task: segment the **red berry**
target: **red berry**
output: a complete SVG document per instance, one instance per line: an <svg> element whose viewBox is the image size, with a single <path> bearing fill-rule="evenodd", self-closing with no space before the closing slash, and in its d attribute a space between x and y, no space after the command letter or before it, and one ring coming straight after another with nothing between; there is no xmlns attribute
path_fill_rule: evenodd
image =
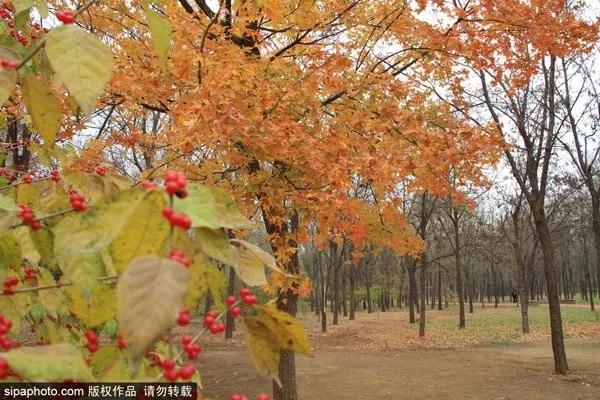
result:
<svg viewBox="0 0 600 400"><path fill-rule="evenodd" d="M184 189L178 189L175 194L178 198L183 199L184 199L188 197L188 191Z"/></svg>
<svg viewBox="0 0 600 400"><path fill-rule="evenodd" d="M9 368L8 361L7 363L6 359L0 357L0 369L7 369Z"/></svg>
<svg viewBox="0 0 600 400"><path fill-rule="evenodd" d="M181 326L185 326L189 324L190 319L189 312L181 312L179 315L177 322L178 325Z"/></svg>
<svg viewBox="0 0 600 400"><path fill-rule="evenodd" d="M126 343L122 335L118 335L117 345L119 349L123 349L126 348Z"/></svg>
<svg viewBox="0 0 600 400"><path fill-rule="evenodd" d="M74 16L73 11L69 10L59 10L56 14L57 19L65 24L72 24L74 21Z"/></svg>
<svg viewBox="0 0 600 400"><path fill-rule="evenodd" d="M30 227L33 231L37 231L37 230L41 229L42 226L40 221L38 220L36 220L31 223Z"/></svg>
<svg viewBox="0 0 600 400"><path fill-rule="evenodd" d="M229 399L230 400L241 400L242 398L242 396L238 394L232 394Z"/></svg>
<svg viewBox="0 0 600 400"><path fill-rule="evenodd" d="M243 303L247 305L252 305L257 303L257 298L253 295L249 295L242 298Z"/></svg>
<svg viewBox="0 0 600 400"><path fill-rule="evenodd" d="M4 335L0 335L0 348L4 349L5 350L9 350L12 346L12 345L9 339Z"/></svg>
<svg viewBox="0 0 600 400"><path fill-rule="evenodd" d="M239 316L241 313L241 309L238 307L232 307L230 311L232 316L235 317Z"/></svg>
<svg viewBox="0 0 600 400"><path fill-rule="evenodd" d="M11 60L2 59L4 60L0 60L0 67L7 69L17 69L20 65L21 64L17 61Z"/></svg>
<svg viewBox="0 0 600 400"><path fill-rule="evenodd" d="M192 341L192 337L185 335L181 337L181 341L183 345L187 345L191 343Z"/></svg>
<svg viewBox="0 0 600 400"><path fill-rule="evenodd" d="M204 324L208 327L212 326L214 324L215 320L214 316L208 315L204 317Z"/></svg>
<svg viewBox="0 0 600 400"><path fill-rule="evenodd" d="M195 367L190 364L188 364L184 366L179 370L179 377L183 380L188 380L194 375L195 371Z"/></svg>
<svg viewBox="0 0 600 400"><path fill-rule="evenodd" d="M26 184L31 184L33 180L32 176L30 175L27 175L23 176L23 182Z"/></svg>
<svg viewBox="0 0 600 400"><path fill-rule="evenodd" d="M98 345L99 344L90 342L87 347L89 352L91 353L95 353L98 349Z"/></svg>
<svg viewBox="0 0 600 400"><path fill-rule="evenodd" d="M98 339L96 334L93 330L89 330L85 332L85 335L89 343L98 343Z"/></svg>
<svg viewBox="0 0 600 400"><path fill-rule="evenodd" d="M216 311L212 310L209 311L205 314L208 316L214 317L212 318L216 319L218 316L218 315Z"/></svg>
<svg viewBox="0 0 600 400"><path fill-rule="evenodd" d="M264 394L261 394L257 395L256 400L269 400L269 396L268 395L263 393Z"/></svg>
<svg viewBox="0 0 600 400"><path fill-rule="evenodd" d="M177 183L173 181L169 181L165 186L165 188L168 194L173 195L177 194L176 193L179 189L179 187Z"/></svg>
<svg viewBox="0 0 600 400"><path fill-rule="evenodd" d="M170 220L174 213L174 211L170 208L164 208L162 212L162 215L166 218Z"/></svg>
<svg viewBox="0 0 600 400"><path fill-rule="evenodd" d="M101 166L98 166L96 169L96 173L100 176L105 176L106 171L105 167Z"/></svg>
<svg viewBox="0 0 600 400"><path fill-rule="evenodd" d="M170 370L164 371L164 375L167 380L171 382L175 382L176 381L178 377L178 373L176 369L175 368Z"/></svg>
<svg viewBox="0 0 600 400"><path fill-rule="evenodd" d="M225 300L228 306L229 306L233 305L236 301L236 297L234 296L227 296Z"/></svg>
<svg viewBox="0 0 600 400"><path fill-rule="evenodd" d="M165 359L162 363L161 365L164 371L169 371L174 369L176 364L175 363L173 360L169 359Z"/></svg>
<svg viewBox="0 0 600 400"><path fill-rule="evenodd" d="M240 289L239 293L242 298L252 294L252 291L248 288L243 288L241 289Z"/></svg>

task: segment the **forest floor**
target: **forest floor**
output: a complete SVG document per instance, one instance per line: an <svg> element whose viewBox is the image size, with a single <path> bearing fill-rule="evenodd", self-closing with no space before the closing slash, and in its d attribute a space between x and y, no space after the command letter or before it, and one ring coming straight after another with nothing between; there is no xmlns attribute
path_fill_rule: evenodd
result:
<svg viewBox="0 0 600 400"><path fill-rule="evenodd" d="M575 306L562 306L566 337L566 348L571 374L565 377L554 375L546 306L531 307L530 315L532 332L527 338L520 334L520 314L517 307L503 304L498 308L476 306L474 314L467 314L467 329L457 330L457 308L451 306L447 311L427 310L428 328L426 339L418 339L418 326L409 326L407 310L357 314L357 321L351 321L340 316L340 325L329 327L328 333L321 333L319 321L312 315L305 314L299 318L307 328L315 351L315 358L297 356L297 381L300 400L395 399L512 399L519 400L556 399L575 400L600 399L600 314ZM233 340L209 338L199 363L204 389L203 398L226 400L231 393L238 392L251 396L261 392L271 393L271 380L255 372L243 343L241 332L237 331Z"/></svg>

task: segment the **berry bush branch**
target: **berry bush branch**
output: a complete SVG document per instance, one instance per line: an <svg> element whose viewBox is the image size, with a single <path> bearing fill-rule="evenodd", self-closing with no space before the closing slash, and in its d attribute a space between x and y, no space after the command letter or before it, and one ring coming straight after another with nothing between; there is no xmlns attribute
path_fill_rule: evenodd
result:
<svg viewBox="0 0 600 400"><path fill-rule="evenodd" d="M53 285L47 285L41 286L31 287L20 289L13 289L10 293L6 293L0 292L0 296L10 296L21 293L36 292L44 290L54 289L67 286L72 286L74 283L67 281L63 282L58 282ZM99 282L109 282L117 280L118 276L108 276L104 277L97 278Z"/></svg>

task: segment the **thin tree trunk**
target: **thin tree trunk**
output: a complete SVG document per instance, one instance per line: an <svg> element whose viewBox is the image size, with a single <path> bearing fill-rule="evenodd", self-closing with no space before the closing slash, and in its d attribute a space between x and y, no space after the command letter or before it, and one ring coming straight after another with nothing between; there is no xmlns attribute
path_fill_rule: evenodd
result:
<svg viewBox="0 0 600 400"><path fill-rule="evenodd" d="M235 328L235 324L234 317L228 309L227 314L225 335L225 339L232 339ZM229 279L227 293L229 295L234 295L235 289L235 278L236 276L234 268L230 267L229 270Z"/></svg>

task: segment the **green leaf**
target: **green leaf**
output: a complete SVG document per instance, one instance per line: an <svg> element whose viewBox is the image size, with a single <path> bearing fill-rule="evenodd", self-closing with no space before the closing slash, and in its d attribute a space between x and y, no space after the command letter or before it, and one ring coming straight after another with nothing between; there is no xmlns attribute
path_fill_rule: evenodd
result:
<svg viewBox="0 0 600 400"><path fill-rule="evenodd" d="M0 296L0 308L2 315L13 323L12 333L20 333L21 327L21 322L22 316L19 312L16 305L13 300L14 296Z"/></svg>
<svg viewBox="0 0 600 400"><path fill-rule="evenodd" d="M53 245L54 237L51 230L45 228L34 231L35 230L30 230L30 236L33 243L36 249L40 256L40 263L41 263L48 268L54 269L56 265L56 259L54 253Z"/></svg>
<svg viewBox="0 0 600 400"><path fill-rule="evenodd" d="M192 221L192 227L205 227L211 229L227 228L230 229L243 229L253 227L252 223L242 215L229 194L220 188L211 188L195 183L188 185L189 194L187 198L182 200L176 199L175 209L183 212L189 215Z"/></svg>
<svg viewBox="0 0 600 400"><path fill-rule="evenodd" d="M22 259L22 254L21 247L18 240L13 233L9 232L0 235L0 268L10 268L15 269L20 268Z"/></svg>
<svg viewBox="0 0 600 400"><path fill-rule="evenodd" d="M30 228L25 226L21 226L12 230L13 233L18 240L21 247L22 257L30 262L31 264L35 265L40 261L40 256L32 240L30 233Z"/></svg>
<svg viewBox="0 0 600 400"><path fill-rule="evenodd" d="M234 267L240 279L250 286L256 286L266 284L267 282L265 271L266 267L276 270L278 270L275 259L268 253L257 246L245 241L232 239L230 242L234 245L234 254L232 266Z"/></svg>
<svg viewBox="0 0 600 400"><path fill-rule="evenodd" d="M73 282L85 295L90 295L98 280L105 270L103 253L121 233L125 227L134 222L132 218L135 214L137 208L150 193L137 189L131 189L105 198L85 213L66 216L53 229L54 237L54 250L61 269L69 280Z"/></svg>
<svg viewBox="0 0 600 400"><path fill-rule="evenodd" d="M9 364L10 369L27 381L38 382L42 382L63 381L69 379L80 381L93 381L94 377L87 365L81 352L74 345L63 343L45 346L29 347L23 347L11 350L2 354Z"/></svg>
<svg viewBox="0 0 600 400"><path fill-rule="evenodd" d="M234 261L232 256L234 256L232 247L226 234L223 230L215 230L207 228L194 228L195 240L200 246L203 252L210 257L229 265Z"/></svg>
<svg viewBox="0 0 600 400"><path fill-rule="evenodd" d="M13 0L13 4L15 11L15 15L27 10L28 10L33 7L35 1L31 0Z"/></svg>
<svg viewBox="0 0 600 400"><path fill-rule="evenodd" d="M98 98L103 92L111 76L113 65L113 58L110 50L97 36L71 24L54 28L48 35L45 47L47 57L58 79L69 91L77 101L83 111L87 113L92 110Z"/></svg>
<svg viewBox="0 0 600 400"><path fill-rule="evenodd" d="M5 102L13 91L15 87L17 80L17 73L14 69L10 69L2 68L0 71L0 104Z"/></svg>
<svg viewBox="0 0 600 400"><path fill-rule="evenodd" d="M35 5L41 18L47 18L49 14L48 8L47 4L45 0L35 0Z"/></svg>
<svg viewBox="0 0 600 400"><path fill-rule="evenodd" d="M221 272L214 266L210 264L204 255L200 254L193 258L192 262L189 269L190 277L187 286L185 300L186 306L190 309L195 309L202 298L209 290L215 303L215 309L220 310L224 309L224 305L221 292L225 285L225 278Z"/></svg>
<svg viewBox="0 0 600 400"><path fill-rule="evenodd" d="M87 328L92 328L101 325L115 317L116 313L116 293L114 287L101 283L96 286L88 298L82 296L78 289L74 287L67 288L66 291L72 302L70 307L72 312L84 323Z"/></svg>
<svg viewBox="0 0 600 400"><path fill-rule="evenodd" d="M47 312L53 315L57 314L59 299L58 291L50 289L51 290L42 290L38 291L38 299L45 308ZM38 268L38 274L37 280L38 286L46 286L55 285L56 282L53 276L49 270L42 268Z"/></svg>
<svg viewBox="0 0 600 400"><path fill-rule="evenodd" d="M170 227L167 221L162 215L162 211L167 205L166 199L163 193L158 191L148 192L127 217L127 221L113 241L110 247L111 256L114 268L118 275L135 257L143 255L157 255L161 250L161 245L169 235Z"/></svg>
<svg viewBox="0 0 600 400"><path fill-rule="evenodd" d="M19 209L16 203L10 197L0 194L0 210L11 211L18 211Z"/></svg>
<svg viewBox="0 0 600 400"><path fill-rule="evenodd" d="M24 102L36 128L44 140L46 147L52 148L61 124L61 105L47 83L29 75L24 78L21 86Z"/></svg>
<svg viewBox="0 0 600 400"><path fill-rule="evenodd" d="M170 260L156 257L146 256L135 259L120 276L117 285L117 319L121 333L127 344L127 350L132 358L137 361L144 355L148 347L156 341L165 331L173 326L178 315L184 306L184 297L189 276L188 270L184 268L179 264Z"/></svg>
<svg viewBox="0 0 600 400"><path fill-rule="evenodd" d="M150 5L146 5L145 12L151 34L153 45L156 53L163 63L164 64L166 63L170 45L171 35L171 26L168 20L159 16L152 8Z"/></svg>
<svg viewBox="0 0 600 400"><path fill-rule="evenodd" d="M123 179L117 179L110 176L102 177L96 174L91 174L76 170L67 170L62 172L62 177L67 184L72 186L80 192L85 194L87 198L89 198L91 203L95 203L108 195L114 195L131 186L128 181L124 181Z"/></svg>

